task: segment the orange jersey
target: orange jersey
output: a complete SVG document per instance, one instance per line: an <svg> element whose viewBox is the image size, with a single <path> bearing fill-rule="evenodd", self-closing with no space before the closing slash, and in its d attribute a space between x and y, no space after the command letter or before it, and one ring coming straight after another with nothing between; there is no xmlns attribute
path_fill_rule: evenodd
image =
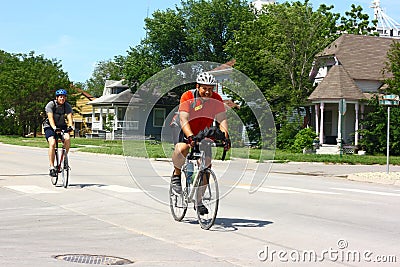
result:
<svg viewBox="0 0 400 267"><path fill-rule="evenodd" d="M208 127L211 127L213 123L215 117L218 113L225 112L224 104L221 97L218 93L214 92L211 97L204 101L200 96L196 96L196 103L194 103L195 99L191 89L182 95L180 102L179 111L181 111L189 113L189 124L194 135L196 135L202 130ZM198 94L197 90L195 93Z"/></svg>

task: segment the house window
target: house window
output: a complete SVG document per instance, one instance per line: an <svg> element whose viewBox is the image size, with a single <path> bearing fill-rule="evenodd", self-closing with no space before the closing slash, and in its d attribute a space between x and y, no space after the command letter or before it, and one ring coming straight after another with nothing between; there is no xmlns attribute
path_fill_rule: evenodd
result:
<svg viewBox="0 0 400 267"><path fill-rule="evenodd" d="M118 94L124 91L126 88L122 87L112 87L111 90L111 94Z"/></svg>
<svg viewBox="0 0 400 267"><path fill-rule="evenodd" d="M127 108L125 107L118 107L118 113L117 111L118 116L117 119L118 121L122 121L124 120Z"/></svg>
<svg viewBox="0 0 400 267"><path fill-rule="evenodd" d="M153 113L153 126L156 127L163 127L164 125L166 110L163 108L154 108Z"/></svg>

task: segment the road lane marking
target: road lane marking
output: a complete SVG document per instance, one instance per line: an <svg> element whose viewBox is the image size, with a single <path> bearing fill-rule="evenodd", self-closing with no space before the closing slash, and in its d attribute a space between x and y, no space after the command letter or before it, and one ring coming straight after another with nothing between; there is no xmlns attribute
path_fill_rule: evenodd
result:
<svg viewBox="0 0 400 267"><path fill-rule="evenodd" d="M98 188L102 189L116 192L125 193L140 193L145 192L140 189L136 188L128 187L117 185L105 185Z"/></svg>
<svg viewBox="0 0 400 267"><path fill-rule="evenodd" d="M46 188L41 187L34 185L20 185L16 186L5 186L3 187L8 188L17 191L29 194L38 194L55 193L59 193L58 191L50 190Z"/></svg>
<svg viewBox="0 0 400 267"><path fill-rule="evenodd" d="M170 187L169 183L168 185L152 185L150 186L156 187L169 189Z"/></svg>
<svg viewBox="0 0 400 267"><path fill-rule="evenodd" d="M319 190L315 190L299 188L283 186L270 186L268 187L277 189L293 191L305 193L318 194L326 194L339 195L342 193L335 192L323 191Z"/></svg>
<svg viewBox="0 0 400 267"><path fill-rule="evenodd" d="M257 191L265 192L269 193L273 193L290 194L295 194L299 192L284 190L276 189L272 188L260 187ZM234 188L236 188L249 190L250 188L250 186L243 185L239 185Z"/></svg>
<svg viewBox="0 0 400 267"><path fill-rule="evenodd" d="M398 193L393 193L377 191L369 190L356 189L342 188L333 188L331 189L338 190L352 192L360 193L371 194L387 196L396 196L400 197L400 194Z"/></svg>

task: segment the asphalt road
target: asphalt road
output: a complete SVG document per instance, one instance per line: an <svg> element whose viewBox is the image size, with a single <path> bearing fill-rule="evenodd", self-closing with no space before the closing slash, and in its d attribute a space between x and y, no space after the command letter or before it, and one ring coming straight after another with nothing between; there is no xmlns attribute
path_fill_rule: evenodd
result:
<svg viewBox="0 0 400 267"><path fill-rule="evenodd" d="M202 230L198 224L193 209L189 210L183 222L174 222L168 206L168 182L172 167L171 162L91 154L72 151L70 155L71 169L71 185L67 189L51 185L47 172L47 149L12 146L0 144L0 266L82 266L90 264L72 263L66 258L56 256L77 254L89 259L98 254L102 260L107 256L118 257L132 261L131 266L286 266L294 264L302 266L320 265L335 266L377 266L384 262L386 266L398 266L400 259L400 187L379 184L350 181L344 178L347 173L376 170L385 167L357 166L325 166L321 164L273 164L268 178L255 194L249 194L251 178L257 168L257 163L237 161L212 163L219 177L223 196L215 225L208 231Z"/></svg>

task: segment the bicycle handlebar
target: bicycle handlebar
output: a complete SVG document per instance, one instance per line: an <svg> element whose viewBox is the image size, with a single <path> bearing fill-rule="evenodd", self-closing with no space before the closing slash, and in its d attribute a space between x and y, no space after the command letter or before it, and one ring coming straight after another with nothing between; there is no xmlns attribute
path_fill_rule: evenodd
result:
<svg viewBox="0 0 400 267"><path fill-rule="evenodd" d="M209 138L204 138L200 140L194 140L195 142L195 146L193 147L192 148L190 152L190 158L192 158L194 153L197 151L199 151L199 145L201 141L205 139L210 139L208 140L212 141L213 146L218 147L224 147L223 153L221 159L222 161L225 160L226 154L228 149L226 149L226 143L228 142L226 138L225 138L222 140L213 140ZM186 140L186 144L190 144L190 140Z"/></svg>

